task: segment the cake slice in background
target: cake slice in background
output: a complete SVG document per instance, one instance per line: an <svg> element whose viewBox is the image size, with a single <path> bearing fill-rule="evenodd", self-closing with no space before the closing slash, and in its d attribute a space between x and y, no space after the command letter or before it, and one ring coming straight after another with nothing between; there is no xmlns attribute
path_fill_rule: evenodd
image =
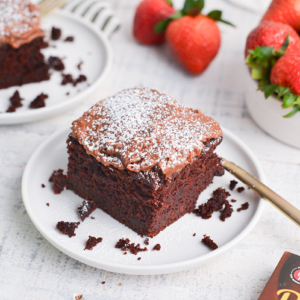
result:
<svg viewBox="0 0 300 300"><path fill-rule="evenodd" d="M28 83L44 81L49 79L49 66L45 63L43 54L39 51L46 45L43 40L44 34L40 27L40 16L38 7L32 4L27 0L0 0L0 89L6 88L11 86L22 85Z"/></svg>
<svg viewBox="0 0 300 300"><path fill-rule="evenodd" d="M122 91L113 96L98 102L73 123L72 131L67 142L69 157L67 180L67 187L83 198L96 202L98 207L139 234L153 237L166 227L184 215L193 211L200 193L211 183L214 177L223 175L224 171L219 157L213 152L223 138L222 130L217 122L199 111L180 105L176 100L169 96L147 88L136 88Z"/></svg>

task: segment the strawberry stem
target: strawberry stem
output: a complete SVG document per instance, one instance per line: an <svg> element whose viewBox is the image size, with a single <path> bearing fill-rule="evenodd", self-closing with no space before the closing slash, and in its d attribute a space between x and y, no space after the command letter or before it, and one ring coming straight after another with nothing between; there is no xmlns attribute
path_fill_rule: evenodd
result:
<svg viewBox="0 0 300 300"><path fill-rule="evenodd" d="M228 25L235 27L236 26L231 23L222 19L222 11L218 10L215 10L211 11L208 15L207 13L207 17L208 17L216 21L222 22Z"/></svg>

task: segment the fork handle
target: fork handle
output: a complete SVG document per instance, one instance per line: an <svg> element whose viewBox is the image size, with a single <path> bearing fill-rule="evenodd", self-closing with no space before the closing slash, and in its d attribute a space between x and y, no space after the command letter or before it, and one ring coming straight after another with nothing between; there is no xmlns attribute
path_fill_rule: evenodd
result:
<svg viewBox="0 0 300 300"><path fill-rule="evenodd" d="M247 185L253 190L273 205L290 219L294 222L300 227L300 211L295 207L276 193L261 182L253 176L232 162L226 160L226 159L222 158L222 164L224 168L234 176Z"/></svg>

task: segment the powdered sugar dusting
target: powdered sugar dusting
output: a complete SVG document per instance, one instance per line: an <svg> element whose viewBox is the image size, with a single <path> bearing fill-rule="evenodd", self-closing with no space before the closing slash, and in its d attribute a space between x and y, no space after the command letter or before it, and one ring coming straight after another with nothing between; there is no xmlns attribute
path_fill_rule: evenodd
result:
<svg viewBox="0 0 300 300"><path fill-rule="evenodd" d="M201 154L205 142L211 139L220 137L222 132L218 123L211 118L197 111L179 104L176 100L169 96L147 88L136 88L122 91L115 95L99 102L88 110L82 117L73 122L73 137L79 141L90 154L105 165L111 165L119 169L127 169L136 172L149 170L155 166L159 167L167 177L180 170L185 166L193 162L193 158Z"/></svg>
<svg viewBox="0 0 300 300"><path fill-rule="evenodd" d="M29 0L0 0L0 42L7 43L11 44L15 48L26 42L28 42L35 38L39 36L43 36L43 31L39 28L40 20L40 16L38 7L32 4L31 4Z"/></svg>

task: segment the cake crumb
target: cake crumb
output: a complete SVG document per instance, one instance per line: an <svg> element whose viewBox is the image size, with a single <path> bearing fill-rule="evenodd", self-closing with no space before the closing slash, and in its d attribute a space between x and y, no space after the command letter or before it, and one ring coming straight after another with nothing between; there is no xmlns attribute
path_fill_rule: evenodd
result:
<svg viewBox="0 0 300 300"><path fill-rule="evenodd" d="M75 296L75 300L83 300L83 295L77 295L79 296Z"/></svg>
<svg viewBox="0 0 300 300"><path fill-rule="evenodd" d="M232 217L231 216L233 211L232 206L232 204L231 206L227 200L226 199L227 203L226 201L225 206L223 210L221 210L221 214L220 217L221 221L223 221L224 222L226 218Z"/></svg>
<svg viewBox="0 0 300 300"><path fill-rule="evenodd" d="M127 251L129 250L131 254L137 255L137 253L149 250L146 247L142 248L141 249L140 244L135 245L135 243L131 243L130 245L130 241L127 237L126 239L122 238L123 239L118 239L120 240L116 243L115 248L121 249L123 251Z"/></svg>
<svg viewBox="0 0 300 300"><path fill-rule="evenodd" d="M74 41L74 37L73 36L70 36L66 37L64 41L67 42L73 42Z"/></svg>
<svg viewBox="0 0 300 300"><path fill-rule="evenodd" d="M96 218L92 216L89 218L94 219Z"/></svg>
<svg viewBox="0 0 300 300"><path fill-rule="evenodd" d="M141 260L141 256L140 258L139 256L137 260Z"/></svg>
<svg viewBox="0 0 300 300"><path fill-rule="evenodd" d="M98 243L102 242L103 239L101 237L97 238L95 237L89 236L88 240L86 242L86 246L84 250L92 250Z"/></svg>
<svg viewBox="0 0 300 300"><path fill-rule="evenodd" d="M117 285L117 286L121 286L121 283L120 283L118 284Z"/></svg>
<svg viewBox="0 0 300 300"><path fill-rule="evenodd" d="M83 63L83 61L80 61L78 65L77 66L78 70L81 70L81 67Z"/></svg>
<svg viewBox="0 0 300 300"><path fill-rule="evenodd" d="M237 181L233 180L231 182L230 180L229 188L232 192L238 183Z"/></svg>
<svg viewBox="0 0 300 300"><path fill-rule="evenodd" d="M247 210L249 208L249 204L247 201L246 203L242 204L240 208L237 209L238 213L239 212L243 210Z"/></svg>
<svg viewBox="0 0 300 300"><path fill-rule="evenodd" d="M233 202L233 203L237 201L238 200L232 199L231 202Z"/></svg>
<svg viewBox="0 0 300 300"><path fill-rule="evenodd" d="M196 233L194 233L193 236L196 236Z"/></svg>
<svg viewBox="0 0 300 300"><path fill-rule="evenodd" d="M124 255L127 255L127 252L124 252Z"/></svg>
<svg viewBox="0 0 300 300"><path fill-rule="evenodd" d="M83 82L87 80L87 77L85 75L81 74L80 74L78 78L74 81L73 82L74 87L75 86L79 83Z"/></svg>
<svg viewBox="0 0 300 300"><path fill-rule="evenodd" d="M42 93L39 95L31 102L29 107L33 109L41 108L46 106L45 99L49 98L48 97L48 95L43 93Z"/></svg>
<svg viewBox="0 0 300 300"><path fill-rule="evenodd" d="M65 188L67 184L67 176L63 174L63 170L61 169L60 169L53 171L53 172L50 178L49 177L49 182L53 182L53 190L55 194L60 194Z"/></svg>
<svg viewBox="0 0 300 300"><path fill-rule="evenodd" d="M146 245L149 245L149 238L146 238L144 241L145 246Z"/></svg>
<svg viewBox="0 0 300 300"><path fill-rule="evenodd" d="M70 93L71 92L67 92L66 95L68 96Z"/></svg>
<svg viewBox="0 0 300 300"><path fill-rule="evenodd" d="M13 95L14 96L11 96L9 100L10 100L10 105L6 112L12 113L10 112L15 112L18 107L22 107L23 106L21 102L24 99L22 98L21 98L19 93L18 90L16 90Z"/></svg>
<svg viewBox="0 0 300 300"><path fill-rule="evenodd" d="M81 219L83 221L93 212L96 210L97 206L97 203L96 205L95 201L84 200L80 206L77 209Z"/></svg>
<svg viewBox="0 0 300 300"><path fill-rule="evenodd" d="M51 39L54 40L58 40L61 36L61 29L54 27L52 27L51 34Z"/></svg>
<svg viewBox="0 0 300 300"><path fill-rule="evenodd" d="M61 85L65 85L69 83L72 83L73 85L73 76L70 74L62 74L63 79L62 80Z"/></svg>
<svg viewBox="0 0 300 300"><path fill-rule="evenodd" d="M45 184L41 184L41 187L44 188L46 187Z"/></svg>
<svg viewBox="0 0 300 300"><path fill-rule="evenodd" d="M48 203L45 204L49 207L51 205Z"/></svg>
<svg viewBox="0 0 300 300"><path fill-rule="evenodd" d="M161 245L160 244L156 244L153 248L152 250L160 251L161 247Z"/></svg>
<svg viewBox="0 0 300 300"><path fill-rule="evenodd" d="M78 224L79 226L80 222L67 222L61 221L57 223L56 228L64 234L69 236L70 238L74 236L76 236L75 231L76 228L78 228Z"/></svg>
<svg viewBox="0 0 300 300"><path fill-rule="evenodd" d="M240 193L241 193L246 189L244 187L240 187L236 189L238 190L237 191Z"/></svg>
<svg viewBox="0 0 300 300"><path fill-rule="evenodd" d="M102 284L105 284L105 281L102 281Z"/></svg>
<svg viewBox="0 0 300 300"><path fill-rule="evenodd" d="M217 249L218 247L218 245L208 236L204 235L204 239L203 237L202 242L203 243L209 247L213 250Z"/></svg>
<svg viewBox="0 0 300 300"><path fill-rule="evenodd" d="M48 59L49 67L57 71L61 71L65 69L64 63L62 61L59 57L54 56L50 56Z"/></svg>

